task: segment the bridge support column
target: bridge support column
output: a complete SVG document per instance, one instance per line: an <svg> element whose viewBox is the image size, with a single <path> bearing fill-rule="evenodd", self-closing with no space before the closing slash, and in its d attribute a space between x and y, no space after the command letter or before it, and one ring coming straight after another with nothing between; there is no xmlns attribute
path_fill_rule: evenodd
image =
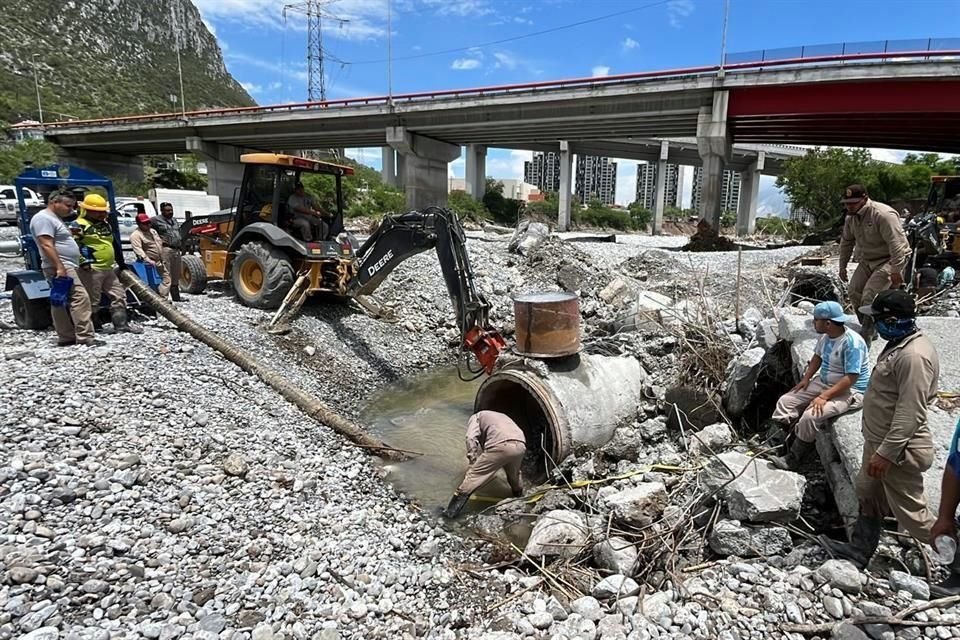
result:
<svg viewBox="0 0 960 640"><path fill-rule="evenodd" d="M387 142L398 154L402 160L399 164L402 170L408 208L420 210L430 206L446 206L448 186L448 164L460 156L461 150L459 146L410 132L404 127L387 127Z"/></svg>
<svg viewBox="0 0 960 640"><path fill-rule="evenodd" d="M727 124L727 108L729 95L727 91L715 91L712 108L702 108L698 117L697 142L703 168L703 179L701 187L700 217L707 222L716 230L720 230L722 189L725 166L730 160L732 149L732 143Z"/></svg>
<svg viewBox="0 0 960 640"><path fill-rule="evenodd" d="M382 163L382 167L381 171L383 182L388 185L393 186L397 186L396 160L394 148L388 147L381 147Z"/></svg>
<svg viewBox="0 0 960 640"><path fill-rule="evenodd" d="M243 175L243 166L240 162L240 156L245 150L235 146L209 142L197 137L186 137L186 146L188 151L195 153L203 158L207 167L207 193L218 196L220 200L220 208L228 208L233 204L235 195L241 184Z"/></svg>
<svg viewBox="0 0 960 640"><path fill-rule="evenodd" d="M669 143L666 141L661 141L661 146L657 164L654 207L651 229L652 235L661 235L664 215L666 192L667 162L669 155Z"/></svg>
<svg viewBox="0 0 960 640"><path fill-rule="evenodd" d="M765 160L765 152L760 151L756 161L745 171L741 173L740 199L738 205L736 232L738 236L754 234L758 200L760 176L764 168Z"/></svg>
<svg viewBox="0 0 960 640"><path fill-rule="evenodd" d="M486 167L485 169L487 146L472 144L467 146L466 150L465 173L465 189L467 194L477 201L481 201L485 193L486 185Z"/></svg>
<svg viewBox="0 0 960 640"><path fill-rule="evenodd" d="M558 196L558 231L566 231L570 228L571 216L573 169L572 161L573 159L573 154L568 141L562 140L559 143L560 169L560 188Z"/></svg>
<svg viewBox="0 0 960 640"><path fill-rule="evenodd" d="M131 183L138 183L143 182L144 178L143 160L141 156L132 156L87 150L65 148L60 158L61 163L77 166L108 177L113 180L124 180Z"/></svg>

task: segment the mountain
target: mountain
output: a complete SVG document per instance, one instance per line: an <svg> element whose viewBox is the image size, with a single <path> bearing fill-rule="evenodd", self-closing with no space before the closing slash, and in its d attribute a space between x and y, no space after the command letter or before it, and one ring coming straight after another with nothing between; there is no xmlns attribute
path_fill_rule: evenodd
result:
<svg viewBox="0 0 960 640"><path fill-rule="evenodd" d="M215 36L208 30L195 6L188 0L21 0L6 2L0 18L0 122L16 122L23 119L39 119L34 71L40 86L40 100L45 121L180 110L169 98L180 94L176 47L177 30L179 37L186 110L223 106L248 106L256 103L227 71Z"/></svg>

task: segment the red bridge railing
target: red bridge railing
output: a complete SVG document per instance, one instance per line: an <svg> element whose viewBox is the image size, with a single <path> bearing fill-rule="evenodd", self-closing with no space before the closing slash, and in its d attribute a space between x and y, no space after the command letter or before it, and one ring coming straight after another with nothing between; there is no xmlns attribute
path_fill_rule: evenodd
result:
<svg viewBox="0 0 960 640"><path fill-rule="evenodd" d="M270 114L308 110L407 103L440 98L474 98L528 91L559 89L586 86L604 86L638 81L713 74L721 70L721 65L702 66L621 74L598 77L587 77L526 83L398 94L390 96L377 96L259 106L220 108L173 113L164 113L54 122L43 124L45 130L82 126L129 124L250 114ZM728 55L722 68L726 71L759 71L764 69L790 66L841 65L852 62L875 62L880 63L906 61L924 62L960 57L960 38L901 41L882 41L871 43L847 43L767 50ZM903 48L907 44L917 45L918 49L908 50ZM738 61L744 56L753 58L746 61Z"/></svg>

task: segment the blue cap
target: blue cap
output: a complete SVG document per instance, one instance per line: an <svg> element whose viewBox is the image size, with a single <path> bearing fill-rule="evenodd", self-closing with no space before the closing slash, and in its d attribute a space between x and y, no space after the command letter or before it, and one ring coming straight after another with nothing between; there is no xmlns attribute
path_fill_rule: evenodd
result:
<svg viewBox="0 0 960 640"><path fill-rule="evenodd" d="M838 302L832 301L825 301L819 303L815 306L813 311L814 319L821 320L828 320L840 324L845 324L853 319L844 313L842 306Z"/></svg>

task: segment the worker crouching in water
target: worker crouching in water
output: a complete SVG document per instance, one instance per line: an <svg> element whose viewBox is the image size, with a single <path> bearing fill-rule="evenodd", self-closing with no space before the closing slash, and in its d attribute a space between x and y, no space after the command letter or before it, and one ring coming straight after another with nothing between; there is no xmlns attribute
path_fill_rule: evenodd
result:
<svg viewBox="0 0 960 640"><path fill-rule="evenodd" d="M499 469L504 468L508 482L515 497L522 495L521 466L526 450L525 436L519 426L508 416L498 412L485 410L473 414L468 421L466 436L466 451L469 464L465 477L452 498L443 514L447 518L455 518L467 503L471 494L492 479Z"/></svg>
<svg viewBox="0 0 960 640"><path fill-rule="evenodd" d="M851 318L845 315L839 303L828 301L817 304L813 311L815 331L820 335L813 355L800 382L779 399L771 420L783 426L795 425L794 440L786 456L773 458L772 463L780 469L795 470L815 451L815 435L830 420L859 406L870 377L868 347L859 334L845 326Z"/></svg>
<svg viewBox="0 0 960 640"><path fill-rule="evenodd" d="M81 248L82 259L78 275L89 296L95 319L98 310L102 293L106 293L110 301L110 309L111 321L115 330L141 334L143 329L129 324L126 307L126 293L117 276L113 232L107 219L108 202L99 194L88 194L80 204L81 212L75 223L75 240Z"/></svg>

